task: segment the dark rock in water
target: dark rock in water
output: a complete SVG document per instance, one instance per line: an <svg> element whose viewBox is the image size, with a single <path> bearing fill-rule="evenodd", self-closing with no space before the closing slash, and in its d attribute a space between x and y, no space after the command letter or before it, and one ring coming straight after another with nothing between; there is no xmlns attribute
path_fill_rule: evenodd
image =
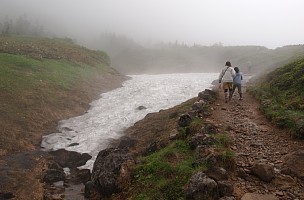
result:
<svg viewBox="0 0 304 200"><path fill-rule="evenodd" d="M91 189L97 188L100 193L104 196L109 196L115 193L120 191L125 185L129 183L130 176L133 169L135 165L135 161L132 156L129 155L126 150L122 149L113 148L109 148L101 151L99 153L94 164L92 172L92 179L93 187L91 184L87 185L86 183L86 189L87 193L86 196L91 197L90 190Z"/></svg>
<svg viewBox="0 0 304 200"><path fill-rule="evenodd" d="M87 161L93 157L86 153L83 153L83 154L73 151L68 151L64 149L60 149L58 150L49 152L50 154L54 156L54 160L58 163L63 167L75 168L83 165L86 164Z"/></svg>
<svg viewBox="0 0 304 200"><path fill-rule="evenodd" d="M73 129L67 127L63 127L63 130L69 131L73 131Z"/></svg>
<svg viewBox="0 0 304 200"><path fill-rule="evenodd" d="M80 144L78 143L73 143L67 146L70 146L68 147L74 146L78 146Z"/></svg>
<svg viewBox="0 0 304 200"><path fill-rule="evenodd" d="M136 108L139 110L141 110L148 109L144 106L140 106Z"/></svg>
<svg viewBox="0 0 304 200"><path fill-rule="evenodd" d="M85 185L84 196L89 199L102 199L101 194L100 194L98 189L97 186L98 185L95 185L92 181L88 181Z"/></svg>
<svg viewBox="0 0 304 200"><path fill-rule="evenodd" d="M122 149L127 149L133 147L137 141L138 140L133 139L129 137L123 137L120 141L120 142L117 148Z"/></svg>
<svg viewBox="0 0 304 200"><path fill-rule="evenodd" d="M82 183L84 184L91 180L91 173L89 169L80 169L76 168L71 170L71 174L70 181L75 184L79 184Z"/></svg>
<svg viewBox="0 0 304 200"><path fill-rule="evenodd" d="M55 163L51 163L48 167L48 171L47 169L43 177L43 181L46 183L54 183L60 181L64 181L65 179L65 174L63 169L59 164Z"/></svg>

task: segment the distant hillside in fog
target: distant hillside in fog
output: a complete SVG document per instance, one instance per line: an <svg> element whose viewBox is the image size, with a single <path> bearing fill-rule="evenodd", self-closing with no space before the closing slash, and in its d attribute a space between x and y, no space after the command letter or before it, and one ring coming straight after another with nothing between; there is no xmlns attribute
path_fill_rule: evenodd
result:
<svg viewBox="0 0 304 200"><path fill-rule="evenodd" d="M274 68L278 65L286 63L291 59L297 58L299 56L304 55L304 45L298 45L286 46L274 49L269 49L262 46L223 46L219 44L216 44L212 46L203 46L195 44L191 46L182 44L177 41L174 43L162 43L145 47L123 36L107 33L92 41L92 44L88 46L95 49L103 50L107 52L111 58L112 66L122 73L127 74L154 73L170 73L175 72L179 73L188 72L218 72L223 66L226 60L230 60L234 66L239 66L244 73L260 73Z"/></svg>

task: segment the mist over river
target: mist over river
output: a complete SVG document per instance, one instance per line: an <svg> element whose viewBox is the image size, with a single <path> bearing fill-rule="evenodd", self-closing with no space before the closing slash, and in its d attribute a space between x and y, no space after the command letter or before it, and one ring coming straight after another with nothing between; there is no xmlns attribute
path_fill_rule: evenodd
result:
<svg viewBox="0 0 304 200"><path fill-rule="evenodd" d="M188 73L186 74L172 74L150 75L130 75L131 79L124 82L122 87L116 89L106 93L101 94L100 99L93 101L89 110L83 115L60 121L56 132L43 137L41 147L45 150L52 150L65 149L70 151L74 151L82 153L89 153L93 158L80 168L92 169L94 161L99 152L107 147L112 139L117 139L123 136L123 131L145 117L148 113L157 112L162 109L168 109L198 95L199 92L211 87L212 81L218 78L218 73ZM141 106L147 109L137 109Z"/></svg>

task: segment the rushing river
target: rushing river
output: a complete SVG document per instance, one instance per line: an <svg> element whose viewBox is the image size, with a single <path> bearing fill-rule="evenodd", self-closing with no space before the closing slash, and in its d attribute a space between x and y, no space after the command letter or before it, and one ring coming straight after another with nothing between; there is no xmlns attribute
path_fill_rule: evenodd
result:
<svg viewBox="0 0 304 200"><path fill-rule="evenodd" d="M91 169L99 151L108 147L109 143L112 139L117 139L122 136L125 129L131 126L136 122L144 118L148 113L157 112L162 109L166 109L179 104L191 98L196 97L199 92L211 87L211 82L218 78L218 74L212 73L189 73L187 74L173 74L151 75L132 75L130 80L124 82L123 87L118 88L109 92L101 94L101 98L93 102L89 110L83 115L60 121L57 132L51 134L43 137L41 147L46 150L55 150L63 148L70 151L76 151L82 153L88 153L94 157L81 167ZM142 105L147 109L137 109Z"/></svg>

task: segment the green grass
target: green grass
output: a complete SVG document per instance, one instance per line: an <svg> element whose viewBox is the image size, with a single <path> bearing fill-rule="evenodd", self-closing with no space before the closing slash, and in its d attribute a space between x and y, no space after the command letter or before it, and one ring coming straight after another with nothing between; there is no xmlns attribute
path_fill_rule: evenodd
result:
<svg viewBox="0 0 304 200"><path fill-rule="evenodd" d="M93 85L101 81L104 74L117 74L117 72L108 66L109 60L105 53L100 51L93 51L79 46L69 41L58 39L28 38L20 37L0 37L0 126L2 129L0 135L0 154L31 149L40 141L42 135L49 131L51 126L55 126L58 121L64 117L71 116L72 113L80 113L85 106L84 104L92 93L89 92L101 87Z"/></svg>
<svg viewBox="0 0 304 200"><path fill-rule="evenodd" d="M14 108L18 108L18 105L22 105L27 98L35 98L38 100L49 101L55 98L52 92L55 90L62 91L75 89L79 82L87 79L95 73L101 73L101 70L97 70L85 64L77 64L66 61L50 60L36 60L25 56L5 54L0 54L0 90L14 101L20 102L17 104L11 104Z"/></svg>
<svg viewBox="0 0 304 200"><path fill-rule="evenodd" d="M249 88L249 92L261 101L261 111L265 113L266 117L271 120L281 128L285 128L291 131L296 137L300 138L304 138L304 134L299 130L304 127L303 121L304 117L304 58L296 61L289 63L275 70L267 75L262 83L256 86Z"/></svg>
<svg viewBox="0 0 304 200"><path fill-rule="evenodd" d="M179 140L172 143L168 146L155 153L143 158L142 159L142 163L137 168L135 174L135 180L133 190L133 198L138 200L143 199L184 199L184 187L187 183L190 178L195 171L201 170L206 166L202 166L199 168L193 168L192 164L195 159L195 157L193 153L190 149L188 144L181 140Z"/></svg>

